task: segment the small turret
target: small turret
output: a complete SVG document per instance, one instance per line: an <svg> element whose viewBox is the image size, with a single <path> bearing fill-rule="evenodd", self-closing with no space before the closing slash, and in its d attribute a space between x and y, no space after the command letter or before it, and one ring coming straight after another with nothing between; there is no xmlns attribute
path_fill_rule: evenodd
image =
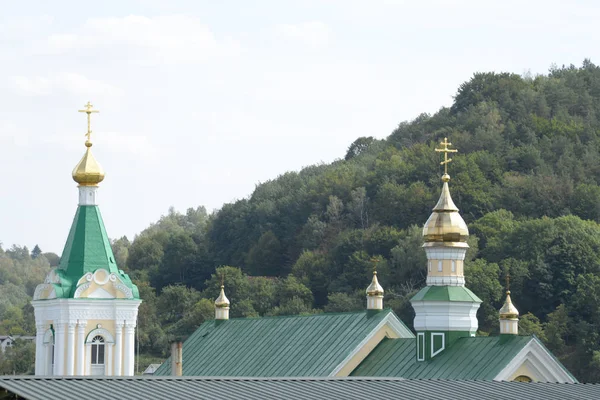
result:
<svg viewBox="0 0 600 400"><path fill-rule="evenodd" d="M229 320L229 315L230 303L224 292L224 285L221 285L220 293L218 297L215 301L215 320Z"/></svg>
<svg viewBox="0 0 600 400"><path fill-rule="evenodd" d="M504 304L499 312L500 334L518 335L518 329L519 313L517 309L513 304L510 295L510 290L506 290L506 298Z"/></svg>
<svg viewBox="0 0 600 400"><path fill-rule="evenodd" d="M383 310L383 299L384 291L378 281L377 276L377 271L373 271L373 277L371 283L366 290L367 298L367 310Z"/></svg>

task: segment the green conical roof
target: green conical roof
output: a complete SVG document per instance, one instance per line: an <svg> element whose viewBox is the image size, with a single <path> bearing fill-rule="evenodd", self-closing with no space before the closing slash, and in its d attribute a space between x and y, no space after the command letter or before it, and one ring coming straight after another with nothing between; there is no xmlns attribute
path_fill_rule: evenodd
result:
<svg viewBox="0 0 600 400"><path fill-rule="evenodd" d="M64 295L58 297L72 297L78 280L87 273L92 273L101 268L118 275L128 287L133 290L134 298L139 298L137 287L133 284L128 276L117 267L99 208L95 205L84 206L80 205L77 210L57 269Z"/></svg>
<svg viewBox="0 0 600 400"><path fill-rule="evenodd" d="M103 268L113 273L118 273L118 268L115 262L110 244L98 206L79 206L76 213L65 247L63 251L58 269L65 271L65 276L76 280L82 277L85 273L93 272L99 268Z"/></svg>

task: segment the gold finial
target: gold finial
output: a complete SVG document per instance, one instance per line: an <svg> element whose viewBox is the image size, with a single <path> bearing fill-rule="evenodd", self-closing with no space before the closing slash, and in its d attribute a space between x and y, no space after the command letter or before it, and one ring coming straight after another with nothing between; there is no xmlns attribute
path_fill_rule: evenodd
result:
<svg viewBox="0 0 600 400"><path fill-rule="evenodd" d="M99 110L93 110L93 106L89 100L86 105L84 110L78 110L78 112L83 112L87 113L87 117L88 129L86 134L85 135L87 138L85 144L88 148L92 146L91 137L91 114L94 113L99 113Z"/></svg>
<svg viewBox="0 0 600 400"><path fill-rule="evenodd" d="M215 307L219 308L223 308L231 306L230 305L230 303L224 292L224 285L220 285L220 293L218 297L215 301Z"/></svg>
<svg viewBox="0 0 600 400"><path fill-rule="evenodd" d="M105 177L104 171L91 152L91 148L92 144L91 139L91 113L98 113L98 110L94 110L92 105L89 101L85 106L85 110L79 110L77 111L87 113L88 125L88 130L86 134L87 138L85 145L87 149L83 157L74 169L72 173L73 179L82 186L97 186Z"/></svg>
<svg viewBox="0 0 600 400"><path fill-rule="evenodd" d="M441 145L445 147L441 149L435 149L436 152L443 152L444 154L444 161L440 162L440 165L444 165L444 174L442 178L443 182L447 182L451 179L447 172L447 166L452 160L452 158L448 158L448 153L455 153L459 151L455 149L451 149L447 148L453 144L447 141L447 137L445 137L443 142L440 142L440 146Z"/></svg>
<svg viewBox="0 0 600 400"><path fill-rule="evenodd" d="M367 295L372 296L381 296L384 294L384 290L380 285L377 278L377 264L381 261L380 257L372 257L370 262L373 262L373 276L371 284L368 287L366 291Z"/></svg>
<svg viewBox="0 0 600 400"><path fill-rule="evenodd" d="M506 293L509 294L510 294L510 273L507 273L506 276Z"/></svg>

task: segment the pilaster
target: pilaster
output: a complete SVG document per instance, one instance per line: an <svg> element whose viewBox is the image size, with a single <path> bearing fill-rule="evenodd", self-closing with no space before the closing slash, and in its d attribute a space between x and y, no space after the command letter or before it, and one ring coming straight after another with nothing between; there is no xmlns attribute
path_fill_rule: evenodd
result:
<svg viewBox="0 0 600 400"><path fill-rule="evenodd" d="M75 365L75 333L76 323L73 321L69 321L66 326L67 326L67 342L65 366L65 375L71 376L74 375Z"/></svg>
<svg viewBox="0 0 600 400"><path fill-rule="evenodd" d="M65 333L66 327L64 322L59 321L56 323L55 330L54 357L54 368L53 375L58 376L64 375L65 371L64 367L65 353Z"/></svg>
<svg viewBox="0 0 600 400"><path fill-rule="evenodd" d="M125 339L123 355L124 358L123 363L123 376L134 376L134 370L135 350L134 345L135 323L125 323L125 334L124 339Z"/></svg>
<svg viewBox="0 0 600 400"><path fill-rule="evenodd" d="M87 321L83 320L79 320L77 327L77 348L76 375L80 376L85 375L85 333Z"/></svg>
<svg viewBox="0 0 600 400"><path fill-rule="evenodd" d="M45 367L46 363L45 356L45 350L43 342L46 329L46 324L39 322L36 325L36 342L35 365L35 375L45 375Z"/></svg>
<svg viewBox="0 0 600 400"><path fill-rule="evenodd" d="M115 343L114 366L114 375L119 376L123 375L122 372L122 357L123 349L122 351L123 335L123 329L124 323L118 320L115 325Z"/></svg>

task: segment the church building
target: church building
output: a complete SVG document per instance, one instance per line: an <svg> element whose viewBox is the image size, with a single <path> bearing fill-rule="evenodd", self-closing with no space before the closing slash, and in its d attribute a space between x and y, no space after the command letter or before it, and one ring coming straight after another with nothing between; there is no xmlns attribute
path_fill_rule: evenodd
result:
<svg viewBox="0 0 600 400"><path fill-rule="evenodd" d="M468 228L451 197L447 167L451 160L447 154L457 152L445 138L437 152L444 153L441 195L423 229L424 249L427 256L427 285L410 299L415 312L414 327L416 335L390 310L383 307L384 292L375 274L366 292L366 310L357 312L327 313L305 316L289 316L229 319L229 304L223 288L215 304L215 320L204 322L182 345L182 374L188 376L286 377L382 377L416 379L561 382L570 383L578 382L536 336L518 336L518 312L507 291L505 304L499 312L500 334L496 336L476 336L478 328L477 311L482 301L466 287L463 264L467 248ZM167 360L154 375L172 375L171 361Z"/></svg>
<svg viewBox="0 0 600 400"><path fill-rule="evenodd" d="M46 276L45 281L36 287L32 303L35 311L36 335L35 375L101 375L132 376L134 372L134 343L138 308L141 302L137 288L128 276L117 266L100 212L97 199L98 185L105 177L104 171L92 154L91 129L90 122L91 114L97 112L88 101L85 109L79 111L87 113L88 127L85 153L73 171L72 178L78 183L79 203L58 267L54 269Z"/></svg>

